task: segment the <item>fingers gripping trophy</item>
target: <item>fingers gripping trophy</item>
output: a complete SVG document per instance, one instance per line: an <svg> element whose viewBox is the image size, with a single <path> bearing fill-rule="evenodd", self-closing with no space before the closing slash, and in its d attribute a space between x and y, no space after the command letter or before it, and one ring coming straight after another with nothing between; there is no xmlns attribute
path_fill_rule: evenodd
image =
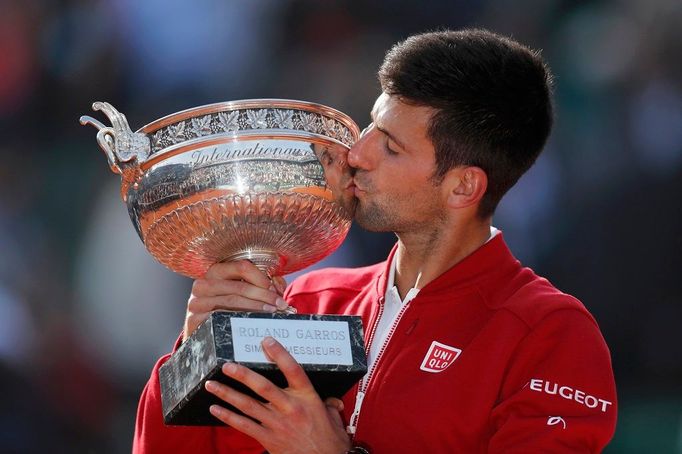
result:
<svg viewBox="0 0 682 454"><path fill-rule="evenodd" d="M339 247L347 235L355 208L351 172L346 160L348 150L359 137L359 128L348 116L332 108L298 100L258 99L211 104L171 114L132 132L124 115L106 102L93 103L93 110L104 112L112 126L107 126L92 117L82 116L80 122L97 127L97 140L113 172L121 175L121 195L135 228L148 251L162 264L179 274L200 279L214 263L247 259L271 278L295 272L321 260ZM280 371L254 345L259 344L264 334L277 338L301 364L321 397L340 397L367 371L360 317L351 316L295 314L293 307L277 313L214 311L173 354L159 371L165 424L184 425L221 425L207 410L217 399L203 389L206 380L218 380L252 396L251 390L219 373L224 362L238 362L260 373L282 387L286 383ZM290 333L325 330L342 334L323 340L308 340ZM342 355L324 356L325 349L307 348L312 341L316 347L326 343Z"/></svg>

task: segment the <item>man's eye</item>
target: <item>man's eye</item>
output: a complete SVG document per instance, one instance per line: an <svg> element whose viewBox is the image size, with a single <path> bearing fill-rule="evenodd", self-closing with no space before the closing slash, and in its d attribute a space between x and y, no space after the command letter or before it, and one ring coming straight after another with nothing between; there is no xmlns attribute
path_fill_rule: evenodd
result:
<svg viewBox="0 0 682 454"><path fill-rule="evenodd" d="M385 143L384 147L388 153L388 154L392 155L396 155L399 153L393 149L390 145L390 141L387 139Z"/></svg>

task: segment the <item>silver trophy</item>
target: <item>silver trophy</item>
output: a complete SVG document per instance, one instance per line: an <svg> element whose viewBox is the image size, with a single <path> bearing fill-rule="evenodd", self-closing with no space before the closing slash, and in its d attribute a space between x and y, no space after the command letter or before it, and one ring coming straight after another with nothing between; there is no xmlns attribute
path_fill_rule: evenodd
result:
<svg viewBox="0 0 682 454"><path fill-rule="evenodd" d="M189 109L162 118L132 132L124 115L105 102L95 102L92 109L104 112L111 123L110 127L89 116L80 117L81 124L91 124L98 128L97 140L113 171L121 175L121 194L137 232L148 251L167 268L191 278L201 278L212 264L224 261L248 259L269 276L289 274L317 262L336 250L348 233L355 207L351 172L346 160L348 150L359 137L359 128L348 116L334 109L309 102L273 99L256 99L213 104ZM203 390L203 382L212 378L248 392L218 372L225 361L233 361L246 365L284 386L284 378L256 347L264 334L278 338L301 363L322 397L342 395L367 369L359 317L343 316L216 312L193 333L160 370L165 423L169 424L208 425L220 424L207 411L215 399Z"/></svg>

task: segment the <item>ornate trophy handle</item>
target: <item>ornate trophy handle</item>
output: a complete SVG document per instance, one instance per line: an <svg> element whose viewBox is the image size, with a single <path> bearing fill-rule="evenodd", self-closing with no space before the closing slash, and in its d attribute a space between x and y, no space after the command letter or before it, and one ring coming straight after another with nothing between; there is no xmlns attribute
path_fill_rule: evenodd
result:
<svg viewBox="0 0 682 454"><path fill-rule="evenodd" d="M108 127L99 121L89 116L80 116L80 123L84 125L90 124L98 129L97 138L98 144L107 157L110 167L114 173L122 174L122 196L125 201L128 188L133 184L141 174L140 166L151 153L151 145L150 140L144 133L136 133L131 130L125 116L114 108L111 104L104 102L95 102L92 106L93 110L103 112L111 122L112 126Z"/></svg>
<svg viewBox="0 0 682 454"><path fill-rule="evenodd" d="M107 157L111 170L115 173L122 174L122 170L118 165L114 154L115 146L115 134L113 129L104 125L103 123L89 116L84 115L80 117L80 123L83 125L91 124L98 129L97 140L100 147L104 152Z"/></svg>
<svg viewBox="0 0 682 454"><path fill-rule="evenodd" d="M130 129L126 117L107 102L95 102L92 106L93 110L103 112L112 123L112 127L107 127L97 120L89 116L81 116L80 123L84 125L91 124L98 129L97 139L100 146L108 158L110 166L115 173L122 174L123 168L133 164L137 166L147 158L151 152L151 146L149 138L143 133L135 133Z"/></svg>

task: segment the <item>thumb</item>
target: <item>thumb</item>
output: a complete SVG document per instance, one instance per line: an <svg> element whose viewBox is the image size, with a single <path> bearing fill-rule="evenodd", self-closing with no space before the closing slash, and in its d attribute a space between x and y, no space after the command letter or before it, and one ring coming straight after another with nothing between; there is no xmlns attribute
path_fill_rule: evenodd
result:
<svg viewBox="0 0 682 454"><path fill-rule="evenodd" d="M338 427L343 427L344 425L343 420L340 413L344 408L343 402L339 399L333 397L325 399L325 404L328 416L333 423Z"/></svg>
<svg viewBox="0 0 682 454"><path fill-rule="evenodd" d="M272 277L272 282L275 287L277 291L280 295L283 295L286 288L287 284L284 278L280 276L274 276L276 277Z"/></svg>
<svg viewBox="0 0 682 454"><path fill-rule="evenodd" d="M344 407L344 405L343 401L337 398L333 397L328 397L324 402L327 407L331 407L335 409L339 412L343 411Z"/></svg>

